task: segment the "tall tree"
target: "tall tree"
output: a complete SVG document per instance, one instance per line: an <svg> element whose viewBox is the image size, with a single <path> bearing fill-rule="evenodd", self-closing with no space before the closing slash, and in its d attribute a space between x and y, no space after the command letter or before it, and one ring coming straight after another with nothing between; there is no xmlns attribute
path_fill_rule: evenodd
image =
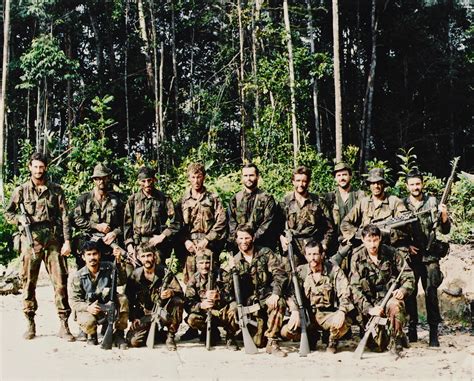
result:
<svg viewBox="0 0 474 381"><path fill-rule="evenodd" d="M332 9L333 31L333 45L334 67L334 78L335 100L335 138L336 158L336 162L342 161L343 142L342 121L342 110L341 87L341 73L340 62L339 39L339 9L338 0L332 0Z"/></svg>

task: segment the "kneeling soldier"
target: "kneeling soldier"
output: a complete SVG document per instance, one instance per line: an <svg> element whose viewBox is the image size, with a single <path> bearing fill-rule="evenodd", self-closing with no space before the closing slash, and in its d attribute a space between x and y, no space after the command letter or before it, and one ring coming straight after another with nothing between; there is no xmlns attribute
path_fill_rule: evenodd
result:
<svg viewBox="0 0 474 381"><path fill-rule="evenodd" d="M154 312L156 315L156 320L158 327L163 326L167 328L167 334L166 345L169 351L176 351L175 335L182 320L183 308L183 292L179 283L173 273L162 265L155 263L158 257L153 247L143 244L138 247L138 258L144 266L136 268L128 280L126 291L129 300L130 308L130 320L132 324L127 336L131 346L136 347L143 346L147 338L146 336L151 326Z"/></svg>
<svg viewBox="0 0 474 381"><path fill-rule="evenodd" d="M97 326L100 324L106 324L107 320L101 305L106 304L110 299L112 292L112 287L114 272L114 264L110 262L101 262L101 253L97 242L89 241L85 241L82 247L82 259L85 261L86 265L76 272L71 283L71 305L77 315L77 322L81 329L88 337L88 344L98 345L97 334ZM115 345L121 349L126 349L127 345L124 336L124 331L127 327L128 323L128 302L126 296L122 294L117 294L116 306L118 306L117 320L115 322L115 330L114 337ZM121 252L120 248L114 248L113 253L116 259L117 281L117 285L123 285L126 281L126 273L124 268L121 263Z"/></svg>

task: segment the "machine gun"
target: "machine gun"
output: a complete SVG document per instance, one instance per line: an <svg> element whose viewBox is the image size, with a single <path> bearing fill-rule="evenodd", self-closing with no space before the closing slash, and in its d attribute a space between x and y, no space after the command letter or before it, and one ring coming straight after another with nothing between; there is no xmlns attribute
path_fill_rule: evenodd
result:
<svg viewBox="0 0 474 381"><path fill-rule="evenodd" d="M448 179L439 204L446 204L448 200L451 190L454 179L455 174L457 165L460 157L455 157L452 166L452 170L449 178ZM429 235L428 242L426 249L427 252L429 252L435 240L436 236L436 229L438 228L441 217L441 211L438 210L437 218L435 220Z"/></svg>
<svg viewBox="0 0 474 381"><path fill-rule="evenodd" d="M210 307L207 311L206 322L206 349L209 350L211 349L211 342L212 320L212 312ZM211 291L213 287L213 260L212 255L211 253L210 266L210 270L208 274L208 278L207 291Z"/></svg>
<svg viewBox="0 0 474 381"><path fill-rule="evenodd" d="M168 311L167 313L166 307L160 307L161 298L160 296L161 292L167 288L171 282L173 275L172 271L167 266L163 278L163 283L160 289L158 294L160 298L153 306L151 317L151 325L147 337L146 342L146 346L151 349L153 349L154 345L156 331L157 325L159 330L161 330L163 324L167 324L169 320Z"/></svg>
<svg viewBox="0 0 474 381"><path fill-rule="evenodd" d="M102 341L101 348L108 350L112 348L113 340L113 328L117 315L117 307L115 301L117 293L117 267L115 262L111 265L113 266L112 275L112 281L110 293L110 300L104 304L100 304L101 309L106 315L107 323L107 327Z"/></svg>
<svg viewBox="0 0 474 381"><path fill-rule="evenodd" d="M248 329L248 325L250 324L256 327L257 323L251 320L248 315L253 313L259 310L261 305L255 304L251 306L245 307L242 304L241 296L240 291L240 285L239 276L235 268L232 272L234 290L237 306L238 320L239 326L241 330L244 344L245 352L248 354L255 354L259 352L250 334Z"/></svg>
<svg viewBox="0 0 474 381"><path fill-rule="evenodd" d="M387 318L379 316L371 316L365 328L365 332L354 353L353 357L357 359L361 359L362 355L367 344L367 342L370 336L375 338L377 334L375 328L379 325L387 325ZM404 263L400 272L395 280L391 285L387 293L382 301L379 306L384 310L393 293L407 265L407 262L404 258Z"/></svg>
<svg viewBox="0 0 474 381"><path fill-rule="evenodd" d="M120 249L121 254L121 258L132 264L134 267L138 267L142 265L141 264L133 255L129 253L121 247L116 243L112 242L109 246L113 249L117 248ZM103 241L101 242L105 244L103 240L106 234L97 232L93 233L90 239L91 241L96 242Z"/></svg>
<svg viewBox="0 0 474 381"><path fill-rule="evenodd" d="M310 352L310 350L307 332L307 320L299 283L297 275L292 244L292 236L291 232L288 228L285 232L285 235L288 242L288 258L291 268L291 276L296 300L299 312L301 329L301 334L299 352L299 357L306 357Z"/></svg>
<svg viewBox="0 0 474 381"><path fill-rule="evenodd" d="M35 261L36 259L36 255L34 249L34 242L31 230L31 224L30 219L26 211L25 207L23 203L20 203L19 206L21 214L24 217L25 221L22 225L24 229L27 239L28 245L30 248L32 252L32 257Z"/></svg>

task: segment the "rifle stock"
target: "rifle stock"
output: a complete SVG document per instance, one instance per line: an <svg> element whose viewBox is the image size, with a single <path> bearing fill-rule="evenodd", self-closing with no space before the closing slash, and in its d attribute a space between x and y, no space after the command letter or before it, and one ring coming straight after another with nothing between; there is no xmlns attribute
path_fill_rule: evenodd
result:
<svg viewBox="0 0 474 381"><path fill-rule="evenodd" d="M20 203L19 206L22 216L24 216L26 222L22 225L25 231L25 232L27 239L28 245L32 251L32 255L33 259L36 259L36 255L34 249L34 242L31 230L30 220L23 203Z"/></svg>
<svg viewBox="0 0 474 381"><path fill-rule="evenodd" d="M101 344L102 349L108 350L112 348L113 342L113 328L116 318L116 307L115 302L117 291L117 270L116 263L113 261L112 282L110 294L110 300L102 307L105 311L107 319L107 328Z"/></svg>

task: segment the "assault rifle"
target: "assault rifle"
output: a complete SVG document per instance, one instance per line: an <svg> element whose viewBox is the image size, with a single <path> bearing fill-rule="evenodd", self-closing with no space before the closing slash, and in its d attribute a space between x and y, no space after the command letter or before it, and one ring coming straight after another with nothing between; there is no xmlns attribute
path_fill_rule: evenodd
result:
<svg viewBox="0 0 474 381"><path fill-rule="evenodd" d="M288 228L285 232L285 235L288 242L288 258L291 268L291 276L296 300L299 312L301 329L300 345L299 350L299 357L306 357L310 352L308 337L307 332L307 323L306 314L301 293L300 285L298 280L295 262L294 261L294 256L292 242L292 236L291 232Z"/></svg>
<svg viewBox="0 0 474 381"><path fill-rule="evenodd" d="M129 253L121 247L117 244L117 243L113 242L109 245L112 249L119 248L120 250L122 259L127 261L133 265L134 267L138 267L141 266L141 263ZM106 234L97 232L93 233L90 239L92 241L97 242L101 241L105 244L103 240Z"/></svg>
<svg viewBox="0 0 474 381"><path fill-rule="evenodd" d="M449 178L448 179L439 204L446 204L448 200L451 190L454 179L455 174L457 165L460 157L455 157L452 166L452 170ZM438 226L441 219L441 211L438 210L437 217L435 220L429 235L428 242L426 249L427 252L429 252L434 241L436 236L436 230Z"/></svg>
<svg viewBox="0 0 474 381"><path fill-rule="evenodd" d="M151 317L151 325L147 337L146 341L146 345L149 349L153 349L155 340L156 329L158 325L158 331L162 330L162 324L166 324L169 320L169 316L166 307L160 307L161 298L160 293L168 287L171 282L173 275L172 271L167 266L163 278L163 283L159 291L159 299L153 306Z"/></svg>
<svg viewBox="0 0 474 381"><path fill-rule="evenodd" d="M206 324L206 349L209 350L211 349L211 342L212 320L212 308L207 309ZM210 266L210 270L208 274L208 278L207 291L211 291L213 286L212 284L213 282L213 262L212 253L211 255Z"/></svg>
<svg viewBox="0 0 474 381"><path fill-rule="evenodd" d="M237 309L239 326L241 330L244 344L245 352L248 354L255 354L259 352L248 330L248 323L256 327L257 323L251 320L248 315L253 313L259 310L261 305L255 304L251 306L245 307L242 304L241 296L240 291L240 285L239 276L235 268L232 272L235 296L237 305Z"/></svg>
<svg viewBox="0 0 474 381"><path fill-rule="evenodd" d="M36 255L34 249L34 242L31 230L31 224L30 219L27 213L23 203L20 203L19 206L21 214L24 218L25 220L23 224L22 225L24 229L27 239L28 245L30 248L32 252L32 256L34 260L36 259Z"/></svg>
<svg viewBox="0 0 474 381"><path fill-rule="evenodd" d="M112 273L112 281L110 293L110 298L108 302L104 304L99 304L102 310L106 315L107 322L107 326L105 334L102 341L101 348L108 350L112 348L113 340L113 328L117 315L117 309L115 301L117 293L117 268L115 260L112 265L113 266Z"/></svg>
<svg viewBox="0 0 474 381"><path fill-rule="evenodd" d="M365 332L354 353L353 357L357 359L361 359L362 355L367 344L367 342L370 336L375 338L377 334L375 330L376 326L381 325L385 326L388 320L386 317L376 316L371 316L365 328ZM394 282L391 285L387 293L382 301L379 306L384 310L394 291L397 286L400 279L407 265L407 262L404 257L404 262L402 268Z"/></svg>

